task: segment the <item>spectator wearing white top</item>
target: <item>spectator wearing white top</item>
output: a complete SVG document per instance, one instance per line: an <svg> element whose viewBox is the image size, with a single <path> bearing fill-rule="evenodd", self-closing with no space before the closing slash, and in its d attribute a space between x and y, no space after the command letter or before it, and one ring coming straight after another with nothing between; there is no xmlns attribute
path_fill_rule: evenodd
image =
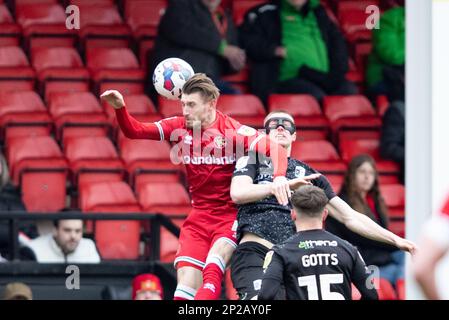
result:
<svg viewBox="0 0 449 320"><path fill-rule="evenodd" d="M83 224L82 220L60 220L55 222L55 229L52 234L44 235L30 241L28 246L33 252L37 261L41 263L100 263L100 257L98 253L94 242L90 239L83 238Z"/></svg>

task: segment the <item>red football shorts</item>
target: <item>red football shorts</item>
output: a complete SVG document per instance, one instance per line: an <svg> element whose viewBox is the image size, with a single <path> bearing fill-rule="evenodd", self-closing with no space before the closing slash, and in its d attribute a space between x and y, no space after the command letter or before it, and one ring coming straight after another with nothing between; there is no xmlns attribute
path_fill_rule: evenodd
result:
<svg viewBox="0 0 449 320"><path fill-rule="evenodd" d="M237 210L234 208L223 208L210 210L198 209L193 208L181 228L178 249L174 263L176 268L184 266L191 266L201 270L204 268L206 259L210 249L215 242L220 239L227 242L235 248L237 245L236 233L237 229Z"/></svg>

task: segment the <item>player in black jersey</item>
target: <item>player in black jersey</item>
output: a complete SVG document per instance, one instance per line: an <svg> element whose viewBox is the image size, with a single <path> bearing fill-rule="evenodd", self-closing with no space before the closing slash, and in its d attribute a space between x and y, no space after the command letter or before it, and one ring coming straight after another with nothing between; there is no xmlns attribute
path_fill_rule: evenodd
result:
<svg viewBox="0 0 449 320"><path fill-rule="evenodd" d="M255 299L260 288L263 273L262 266L266 254L273 245L282 243L296 232L295 226L291 216L291 205L285 206L279 205L271 193L270 186L273 180L273 168L269 157L252 154L240 158L237 162L231 186L231 197L238 206L238 222L237 237L239 244L231 259L231 276L233 284L242 300ZM416 246L407 240L403 239L381 227L365 215L353 210L349 205L337 196L324 175L316 175L317 171L301 161L289 157L286 176L290 183L290 189L294 190L302 185L310 183L324 190L329 201L327 206L331 215L351 230L365 237L394 245L400 249L412 252ZM285 148L290 156L291 145L296 139L296 130L293 117L284 111L275 111L267 115L264 122L265 129L269 137Z"/></svg>
<svg viewBox="0 0 449 320"><path fill-rule="evenodd" d="M286 297L289 300L352 300L351 283L355 285L360 292L362 299L378 300L377 292L368 275L366 266L358 250L348 242L324 230L323 223L328 213L326 207L329 198L320 188L313 186L302 186L293 194L291 201L296 213L296 225L298 232L281 245L276 245L267 253L264 265L264 274L258 298L260 300L271 300L276 297L283 281L285 287Z"/></svg>

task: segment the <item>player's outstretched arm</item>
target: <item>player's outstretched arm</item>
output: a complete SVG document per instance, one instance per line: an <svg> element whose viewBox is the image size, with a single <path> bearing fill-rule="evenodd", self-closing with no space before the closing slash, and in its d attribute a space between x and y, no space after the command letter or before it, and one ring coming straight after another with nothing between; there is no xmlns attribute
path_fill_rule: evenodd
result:
<svg viewBox="0 0 449 320"><path fill-rule="evenodd" d="M343 200L340 197L336 196L329 201L330 210L329 211L332 216L346 226L350 230L367 238L393 245L402 250L407 251L413 254L416 250L416 245L410 241L409 241L398 236L382 227L365 215L354 210Z"/></svg>
<svg viewBox="0 0 449 320"><path fill-rule="evenodd" d="M161 140L163 136L162 129L161 125L158 125L154 123L142 123L135 119L127 112L125 102L123 97L118 90L107 90L100 96L101 100L105 101L115 109L117 120L120 127L122 131L127 138L136 139L144 139Z"/></svg>

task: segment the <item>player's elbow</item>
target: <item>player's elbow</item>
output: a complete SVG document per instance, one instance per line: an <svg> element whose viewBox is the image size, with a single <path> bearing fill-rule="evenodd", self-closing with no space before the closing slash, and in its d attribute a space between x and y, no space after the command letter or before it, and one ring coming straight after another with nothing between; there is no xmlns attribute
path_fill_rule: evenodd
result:
<svg viewBox="0 0 449 320"><path fill-rule="evenodd" d="M237 188L233 188L231 187L230 195L232 200L235 204L241 204L245 203L244 200L244 198L241 192Z"/></svg>

